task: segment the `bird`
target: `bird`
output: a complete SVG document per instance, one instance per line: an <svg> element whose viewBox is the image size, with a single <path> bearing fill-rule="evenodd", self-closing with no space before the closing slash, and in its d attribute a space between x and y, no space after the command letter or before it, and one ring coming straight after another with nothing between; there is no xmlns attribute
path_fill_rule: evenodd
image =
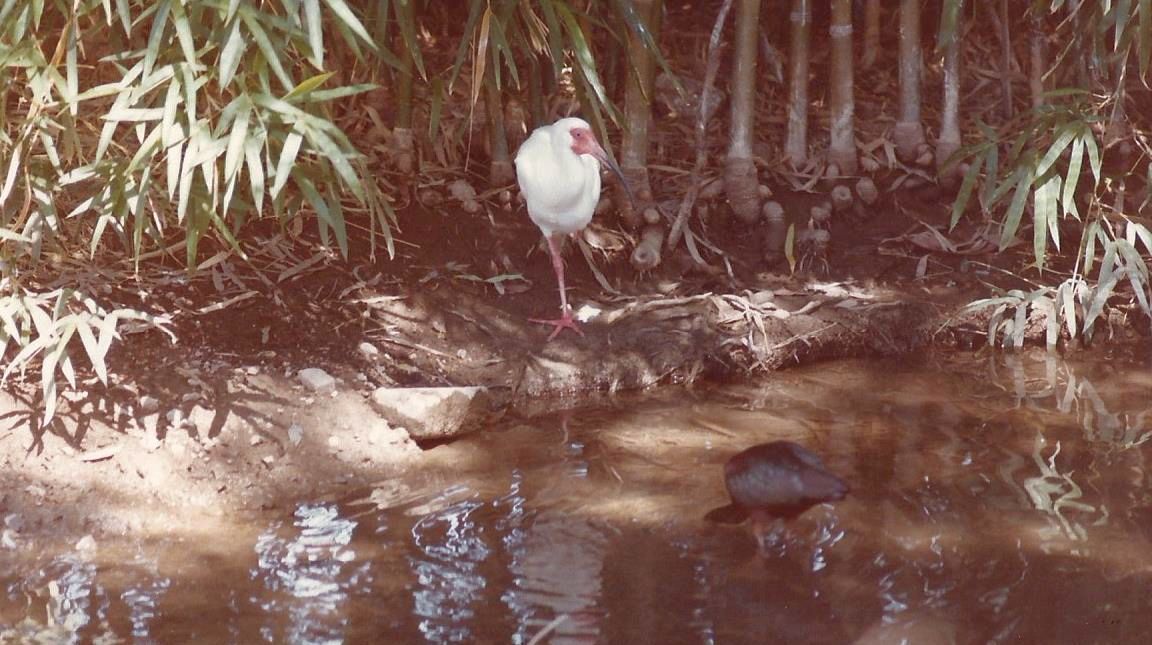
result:
<svg viewBox="0 0 1152 645"><path fill-rule="evenodd" d="M711 511L704 518L718 523L737 524L751 518L753 531L761 551L765 550L765 540L773 525L797 517L813 506L822 503L842 500L850 490L846 482L826 468L818 456L798 444L788 441L775 441L753 446L729 458L724 466L725 480L731 503Z"/></svg>
<svg viewBox="0 0 1152 645"><path fill-rule="evenodd" d="M584 336L574 319L567 300L563 264L560 251L564 236L578 233L589 224L600 197L601 185L601 164L608 166L620 179L630 199L632 194L621 170L605 152L585 120L574 117L569 117L535 129L519 148L514 160L518 183L531 219L541 231L547 243L559 287L561 315L558 319L530 319L531 322L554 326L548 341L553 339L565 328Z"/></svg>

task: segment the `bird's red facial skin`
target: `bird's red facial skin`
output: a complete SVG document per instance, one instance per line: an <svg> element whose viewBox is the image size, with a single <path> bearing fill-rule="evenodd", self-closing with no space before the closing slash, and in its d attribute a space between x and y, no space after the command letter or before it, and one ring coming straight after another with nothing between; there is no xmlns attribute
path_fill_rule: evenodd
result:
<svg viewBox="0 0 1152 645"><path fill-rule="evenodd" d="M590 154L600 158L602 155L601 149L590 129L577 127L569 131L573 141L572 146L573 152L578 155L586 154Z"/></svg>

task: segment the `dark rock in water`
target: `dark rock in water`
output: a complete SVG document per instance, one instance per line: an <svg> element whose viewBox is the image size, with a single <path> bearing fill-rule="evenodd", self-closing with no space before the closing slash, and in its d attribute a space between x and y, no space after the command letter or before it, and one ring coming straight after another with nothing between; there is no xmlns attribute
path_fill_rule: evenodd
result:
<svg viewBox="0 0 1152 645"><path fill-rule="evenodd" d="M799 445L788 441L777 441L751 447L730 458L725 465L726 485L733 503L713 510L706 515L707 520L722 523L739 523L752 516L754 520L787 519L795 518L814 505L843 499L850 489L843 479L828 471L818 456Z"/></svg>

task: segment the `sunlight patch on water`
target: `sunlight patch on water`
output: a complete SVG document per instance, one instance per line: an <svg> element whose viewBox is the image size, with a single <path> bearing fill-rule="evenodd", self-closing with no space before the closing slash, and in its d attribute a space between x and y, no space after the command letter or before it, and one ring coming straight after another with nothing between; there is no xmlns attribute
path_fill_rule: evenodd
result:
<svg viewBox="0 0 1152 645"><path fill-rule="evenodd" d="M1152 491L1148 476L1152 371L1140 363L1065 361L1041 354L957 356L925 365L848 361L777 374L759 384L621 397L592 408L510 419L509 426L463 440L443 453L462 457L442 468L299 504L283 516L252 518L253 526L206 523L199 534L104 542L88 553L65 547L5 552L0 633L20 641L44 633L64 642L111 635L143 641L173 639L219 642L429 642L671 643L762 642L814 643L959 642L1139 642L1152 628L1145 595L1152 582ZM722 467L727 457L753 444L782 439L802 443L852 485L847 500L818 506L771 535L766 554L759 553L748 527L712 525L702 515L727 502Z"/></svg>

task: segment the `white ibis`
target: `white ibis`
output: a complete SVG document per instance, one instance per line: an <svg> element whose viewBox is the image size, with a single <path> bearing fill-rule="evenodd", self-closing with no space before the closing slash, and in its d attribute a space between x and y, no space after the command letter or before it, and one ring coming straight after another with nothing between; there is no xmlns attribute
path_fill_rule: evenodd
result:
<svg viewBox="0 0 1152 645"><path fill-rule="evenodd" d="M555 327L547 340L552 340L564 329L570 329L582 336L567 302L563 263L560 252L563 236L577 233L589 225L600 196L601 187L600 164L604 163L619 176L627 191L627 184L619 168L607 155L593 134L588 123L580 118L563 118L550 125L537 128L520 147L515 158L517 179L531 219L541 230L547 242L554 270L558 281L561 304L561 317L553 320L529 319L533 322L551 325Z"/></svg>

